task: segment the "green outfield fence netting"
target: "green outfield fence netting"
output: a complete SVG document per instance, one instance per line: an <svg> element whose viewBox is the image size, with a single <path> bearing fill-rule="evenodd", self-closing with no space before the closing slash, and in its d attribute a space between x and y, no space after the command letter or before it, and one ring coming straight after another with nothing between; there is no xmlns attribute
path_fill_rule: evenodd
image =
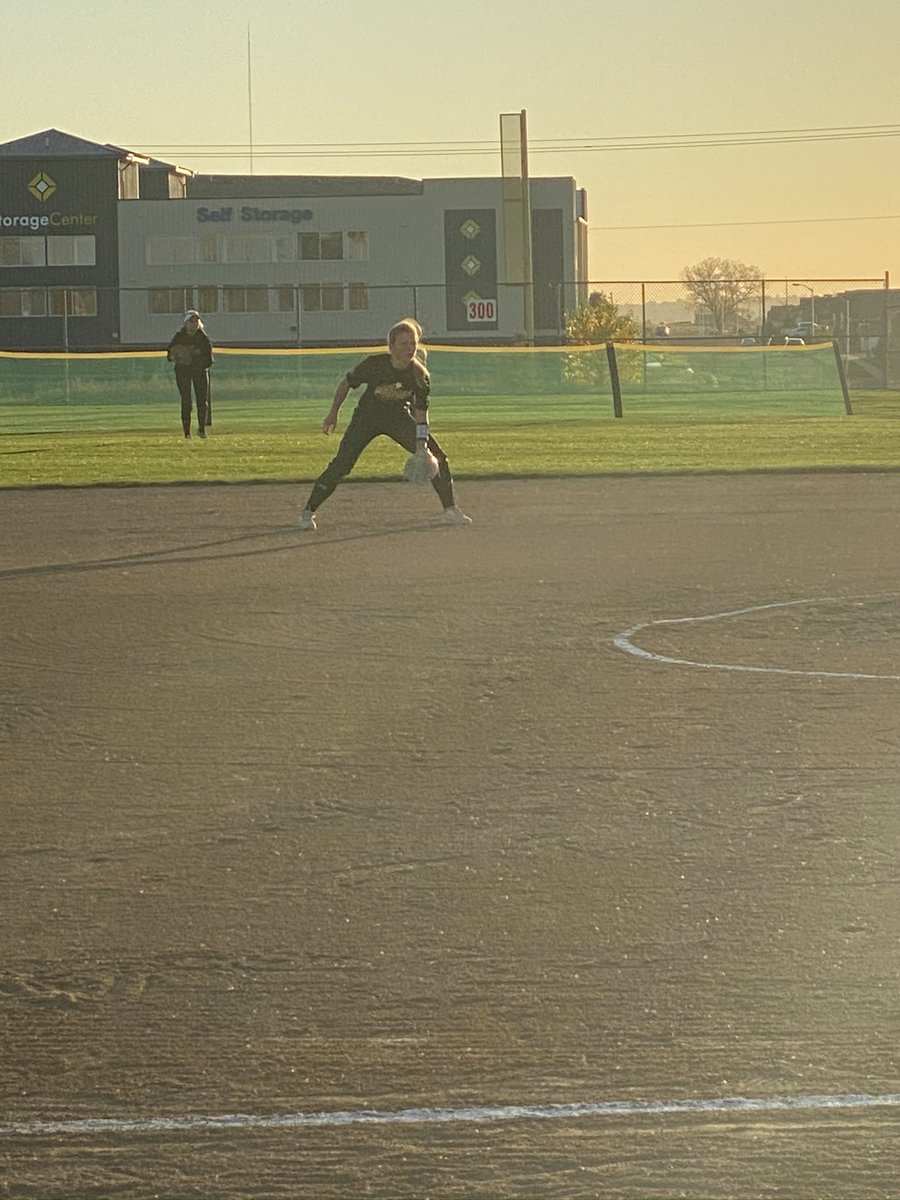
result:
<svg viewBox="0 0 900 1200"><path fill-rule="evenodd" d="M428 347L434 405L440 405L442 420L503 419L546 421L558 419L691 413L725 418L758 414L821 415L851 411L839 356L832 342L803 346L711 346L620 343L615 346L491 347ZM87 354L0 352L0 406L172 406L175 401L173 373L162 352L122 352ZM327 409L338 382L353 364L376 347L316 349L217 349L211 375L216 406L237 405L244 414L274 406L301 415Z"/></svg>

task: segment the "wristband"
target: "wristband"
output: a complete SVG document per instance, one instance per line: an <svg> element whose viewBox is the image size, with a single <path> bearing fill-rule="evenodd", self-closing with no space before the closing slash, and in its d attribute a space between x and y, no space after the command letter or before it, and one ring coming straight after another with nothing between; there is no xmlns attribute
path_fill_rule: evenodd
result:
<svg viewBox="0 0 900 1200"><path fill-rule="evenodd" d="M427 423L416 424L416 436L417 440L422 440L427 441L429 436L429 427Z"/></svg>

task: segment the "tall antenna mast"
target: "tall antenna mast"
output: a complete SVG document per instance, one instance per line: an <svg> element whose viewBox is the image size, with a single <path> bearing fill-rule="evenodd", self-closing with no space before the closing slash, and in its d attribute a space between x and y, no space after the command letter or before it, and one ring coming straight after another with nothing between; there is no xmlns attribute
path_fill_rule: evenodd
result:
<svg viewBox="0 0 900 1200"><path fill-rule="evenodd" d="M250 24L248 21L247 32L247 74L248 110L249 136L249 147L250 175L254 174L253 124L252 78L251 43Z"/></svg>

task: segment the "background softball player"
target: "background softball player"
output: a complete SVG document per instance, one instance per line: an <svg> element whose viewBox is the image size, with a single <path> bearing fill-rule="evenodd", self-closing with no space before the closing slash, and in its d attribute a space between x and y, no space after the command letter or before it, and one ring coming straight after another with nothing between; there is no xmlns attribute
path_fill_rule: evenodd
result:
<svg viewBox="0 0 900 1200"><path fill-rule="evenodd" d="M193 393L196 397L198 436L205 439L207 427L211 424L209 369L213 360L212 347L199 313L190 309L185 315L183 324L173 337L167 348L167 359L174 364L176 382L181 400L181 417L185 439L191 438L191 426Z"/></svg>

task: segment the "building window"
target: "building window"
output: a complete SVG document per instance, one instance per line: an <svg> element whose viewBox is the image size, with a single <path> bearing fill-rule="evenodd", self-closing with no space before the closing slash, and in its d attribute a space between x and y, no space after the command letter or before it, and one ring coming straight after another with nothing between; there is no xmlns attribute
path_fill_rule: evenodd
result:
<svg viewBox="0 0 900 1200"><path fill-rule="evenodd" d="M344 290L342 284L322 284L322 311L343 311L344 307Z"/></svg>
<svg viewBox="0 0 900 1200"><path fill-rule="evenodd" d="M336 283L317 285L305 285L300 288L302 308L305 312L319 311L344 311L344 288L342 284Z"/></svg>
<svg viewBox="0 0 900 1200"><path fill-rule="evenodd" d="M271 262L273 258L273 250L270 238L262 236L236 235L225 237L223 261L230 263Z"/></svg>
<svg viewBox="0 0 900 1200"><path fill-rule="evenodd" d="M265 312L269 311L268 298L268 290L264 287L242 287L232 286L223 288L223 308L225 312Z"/></svg>
<svg viewBox="0 0 900 1200"><path fill-rule="evenodd" d="M95 317L97 313L97 293L95 288L49 288L50 315L70 317Z"/></svg>
<svg viewBox="0 0 900 1200"><path fill-rule="evenodd" d="M354 261L368 261L369 257L368 236L367 232L363 231L348 231L346 236L347 238L347 259Z"/></svg>
<svg viewBox="0 0 900 1200"><path fill-rule="evenodd" d="M193 294L191 288L150 288L148 294L149 310L151 314L182 314L193 305Z"/></svg>
<svg viewBox="0 0 900 1200"><path fill-rule="evenodd" d="M322 260L343 260L343 235L340 231L324 233L302 233L298 235L298 249L300 259L305 261Z"/></svg>
<svg viewBox="0 0 900 1200"><path fill-rule="evenodd" d="M201 313L211 313L219 311L219 295L218 288L214 286L202 286L197 288L198 304Z"/></svg>
<svg viewBox="0 0 900 1200"><path fill-rule="evenodd" d="M290 235L277 236L273 239L274 259L276 262L294 261L294 238Z"/></svg>
<svg viewBox="0 0 900 1200"><path fill-rule="evenodd" d="M0 317L38 317L47 315L46 291L42 288L26 288L22 289L6 289L0 290Z"/></svg>
<svg viewBox="0 0 900 1200"><path fill-rule="evenodd" d="M218 237L214 234L205 234L196 236L196 261L202 263L215 263L220 261L220 250Z"/></svg>
<svg viewBox="0 0 900 1200"><path fill-rule="evenodd" d="M353 311L368 310L368 288L366 283L350 283L349 287L348 306L349 310Z"/></svg>
<svg viewBox="0 0 900 1200"><path fill-rule="evenodd" d="M172 265L193 263L195 259L194 237L160 237L147 239L145 245L145 260L147 265Z"/></svg>
<svg viewBox="0 0 900 1200"><path fill-rule="evenodd" d="M298 246L299 258L304 261L317 260L320 258L319 237L318 233L302 233L298 235Z"/></svg>
<svg viewBox="0 0 900 1200"><path fill-rule="evenodd" d="M91 235L78 235L76 236L52 236L47 238L47 266L96 266L96 238Z"/></svg>
<svg viewBox="0 0 900 1200"><path fill-rule="evenodd" d="M16 238L12 237L0 237L0 267L41 266L45 265L45 238L39 237Z"/></svg>
<svg viewBox="0 0 900 1200"><path fill-rule="evenodd" d="M343 259L343 236L341 232L321 233L320 238L321 260L339 260Z"/></svg>
<svg viewBox="0 0 900 1200"><path fill-rule="evenodd" d="M295 312L295 295L293 287L284 286L275 289L276 301L276 310L280 312Z"/></svg>
<svg viewBox="0 0 900 1200"><path fill-rule="evenodd" d="M300 288L301 294L302 311L308 312L321 311L322 306L321 289L319 285L305 285Z"/></svg>

